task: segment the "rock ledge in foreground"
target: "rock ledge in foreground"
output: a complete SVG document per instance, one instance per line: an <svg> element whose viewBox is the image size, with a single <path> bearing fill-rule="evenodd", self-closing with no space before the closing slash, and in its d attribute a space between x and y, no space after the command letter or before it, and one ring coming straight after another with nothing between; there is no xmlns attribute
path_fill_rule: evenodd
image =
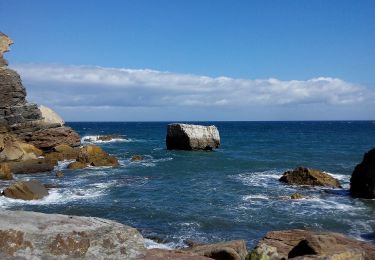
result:
<svg viewBox="0 0 375 260"><path fill-rule="evenodd" d="M135 229L130 227L113 221L91 217L83 217L54 214L49 214L21 211L7 211L5 210L0 212L0 254L8 257L12 259L70 259L74 258L85 259L143 259L146 252L144 245L144 240L140 233Z"/></svg>
<svg viewBox="0 0 375 260"><path fill-rule="evenodd" d="M166 144L168 150L212 150L218 148L220 144L220 137L218 129L214 126L193 125L189 124L181 124L176 123L172 124L169 124L167 129Z"/></svg>

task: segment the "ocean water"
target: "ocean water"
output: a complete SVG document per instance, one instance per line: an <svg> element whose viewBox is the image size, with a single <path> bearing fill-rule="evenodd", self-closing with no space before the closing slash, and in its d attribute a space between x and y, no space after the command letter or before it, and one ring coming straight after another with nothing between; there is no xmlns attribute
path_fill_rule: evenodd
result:
<svg viewBox="0 0 375 260"><path fill-rule="evenodd" d="M61 163L56 168L64 171L65 177L57 180L52 173L29 175L17 175L17 179L39 179L45 183L60 183L63 188L50 190L50 195L39 201L27 202L0 197L0 208L30 210L41 212L103 217L136 227L143 235L169 247L181 247L186 245L186 241L213 242L235 239L245 239L250 248L269 230L300 228L341 232L360 239L374 239L375 225L375 200L352 199L348 194L350 176L356 164L361 161L364 153L375 146L375 121L332 122L198 122L206 125L215 124L220 132L222 145L217 151L210 152L169 151L165 149L166 122L68 123L83 136L108 134L122 134L129 137L127 141L95 142L120 160L121 166L117 168L102 167L71 171L65 169L68 162ZM278 181L283 172L301 165L324 170L339 179L344 189L309 188L284 185ZM145 161L131 163L130 158L136 154L145 155ZM303 194L306 199L292 201L288 197L295 192ZM7 182L2 182L1 187L7 186ZM156 243L148 246L161 246Z"/></svg>

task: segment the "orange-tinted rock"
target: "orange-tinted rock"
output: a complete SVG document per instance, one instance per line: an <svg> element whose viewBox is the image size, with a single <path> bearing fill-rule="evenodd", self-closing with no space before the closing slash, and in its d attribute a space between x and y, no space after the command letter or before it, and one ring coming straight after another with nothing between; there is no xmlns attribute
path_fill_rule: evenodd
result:
<svg viewBox="0 0 375 260"><path fill-rule="evenodd" d="M0 180L12 180L13 178L13 177L10 166L8 165L10 164L5 163L1 163L0 166Z"/></svg>
<svg viewBox="0 0 375 260"><path fill-rule="evenodd" d="M48 192L44 185L40 183L41 182L34 180L30 180L32 181L20 181L15 183L3 190L3 195L10 198L26 200L33 200L40 199L48 195Z"/></svg>

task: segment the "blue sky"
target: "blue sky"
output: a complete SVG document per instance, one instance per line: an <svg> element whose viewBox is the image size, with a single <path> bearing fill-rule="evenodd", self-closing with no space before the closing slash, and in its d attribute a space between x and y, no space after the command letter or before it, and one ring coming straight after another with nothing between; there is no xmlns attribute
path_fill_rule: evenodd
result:
<svg viewBox="0 0 375 260"><path fill-rule="evenodd" d="M0 30L9 35L15 42L10 53L5 54L11 66L20 72L28 91L30 100L48 105L64 116L66 120L291 120L348 119L374 119L375 63L375 1L315 0L204 1L146 1L142 0L122 1L34 1L0 0Z"/></svg>

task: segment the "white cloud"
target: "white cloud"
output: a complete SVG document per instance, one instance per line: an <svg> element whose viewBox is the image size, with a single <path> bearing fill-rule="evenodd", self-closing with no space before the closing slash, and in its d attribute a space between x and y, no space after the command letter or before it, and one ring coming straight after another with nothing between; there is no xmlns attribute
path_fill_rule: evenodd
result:
<svg viewBox="0 0 375 260"><path fill-rule="evenodd" d="M318 104L337 106L353 105L368 102L372 102L370 97L374 96L370 90L358 85L347 82L337 78L321 77L303 81L299 80L282 81L277 79L240 79L225 77L212 77L148 70L125 69L81 66L44 65L26 64L13 66L21 75L31 100L53 106L72 107L114 107L149 107L156 106L161 107L165 106L172 107L188 106L201 107L236 107L261 105L266 106L288 106L302 104Z"/></svg>

